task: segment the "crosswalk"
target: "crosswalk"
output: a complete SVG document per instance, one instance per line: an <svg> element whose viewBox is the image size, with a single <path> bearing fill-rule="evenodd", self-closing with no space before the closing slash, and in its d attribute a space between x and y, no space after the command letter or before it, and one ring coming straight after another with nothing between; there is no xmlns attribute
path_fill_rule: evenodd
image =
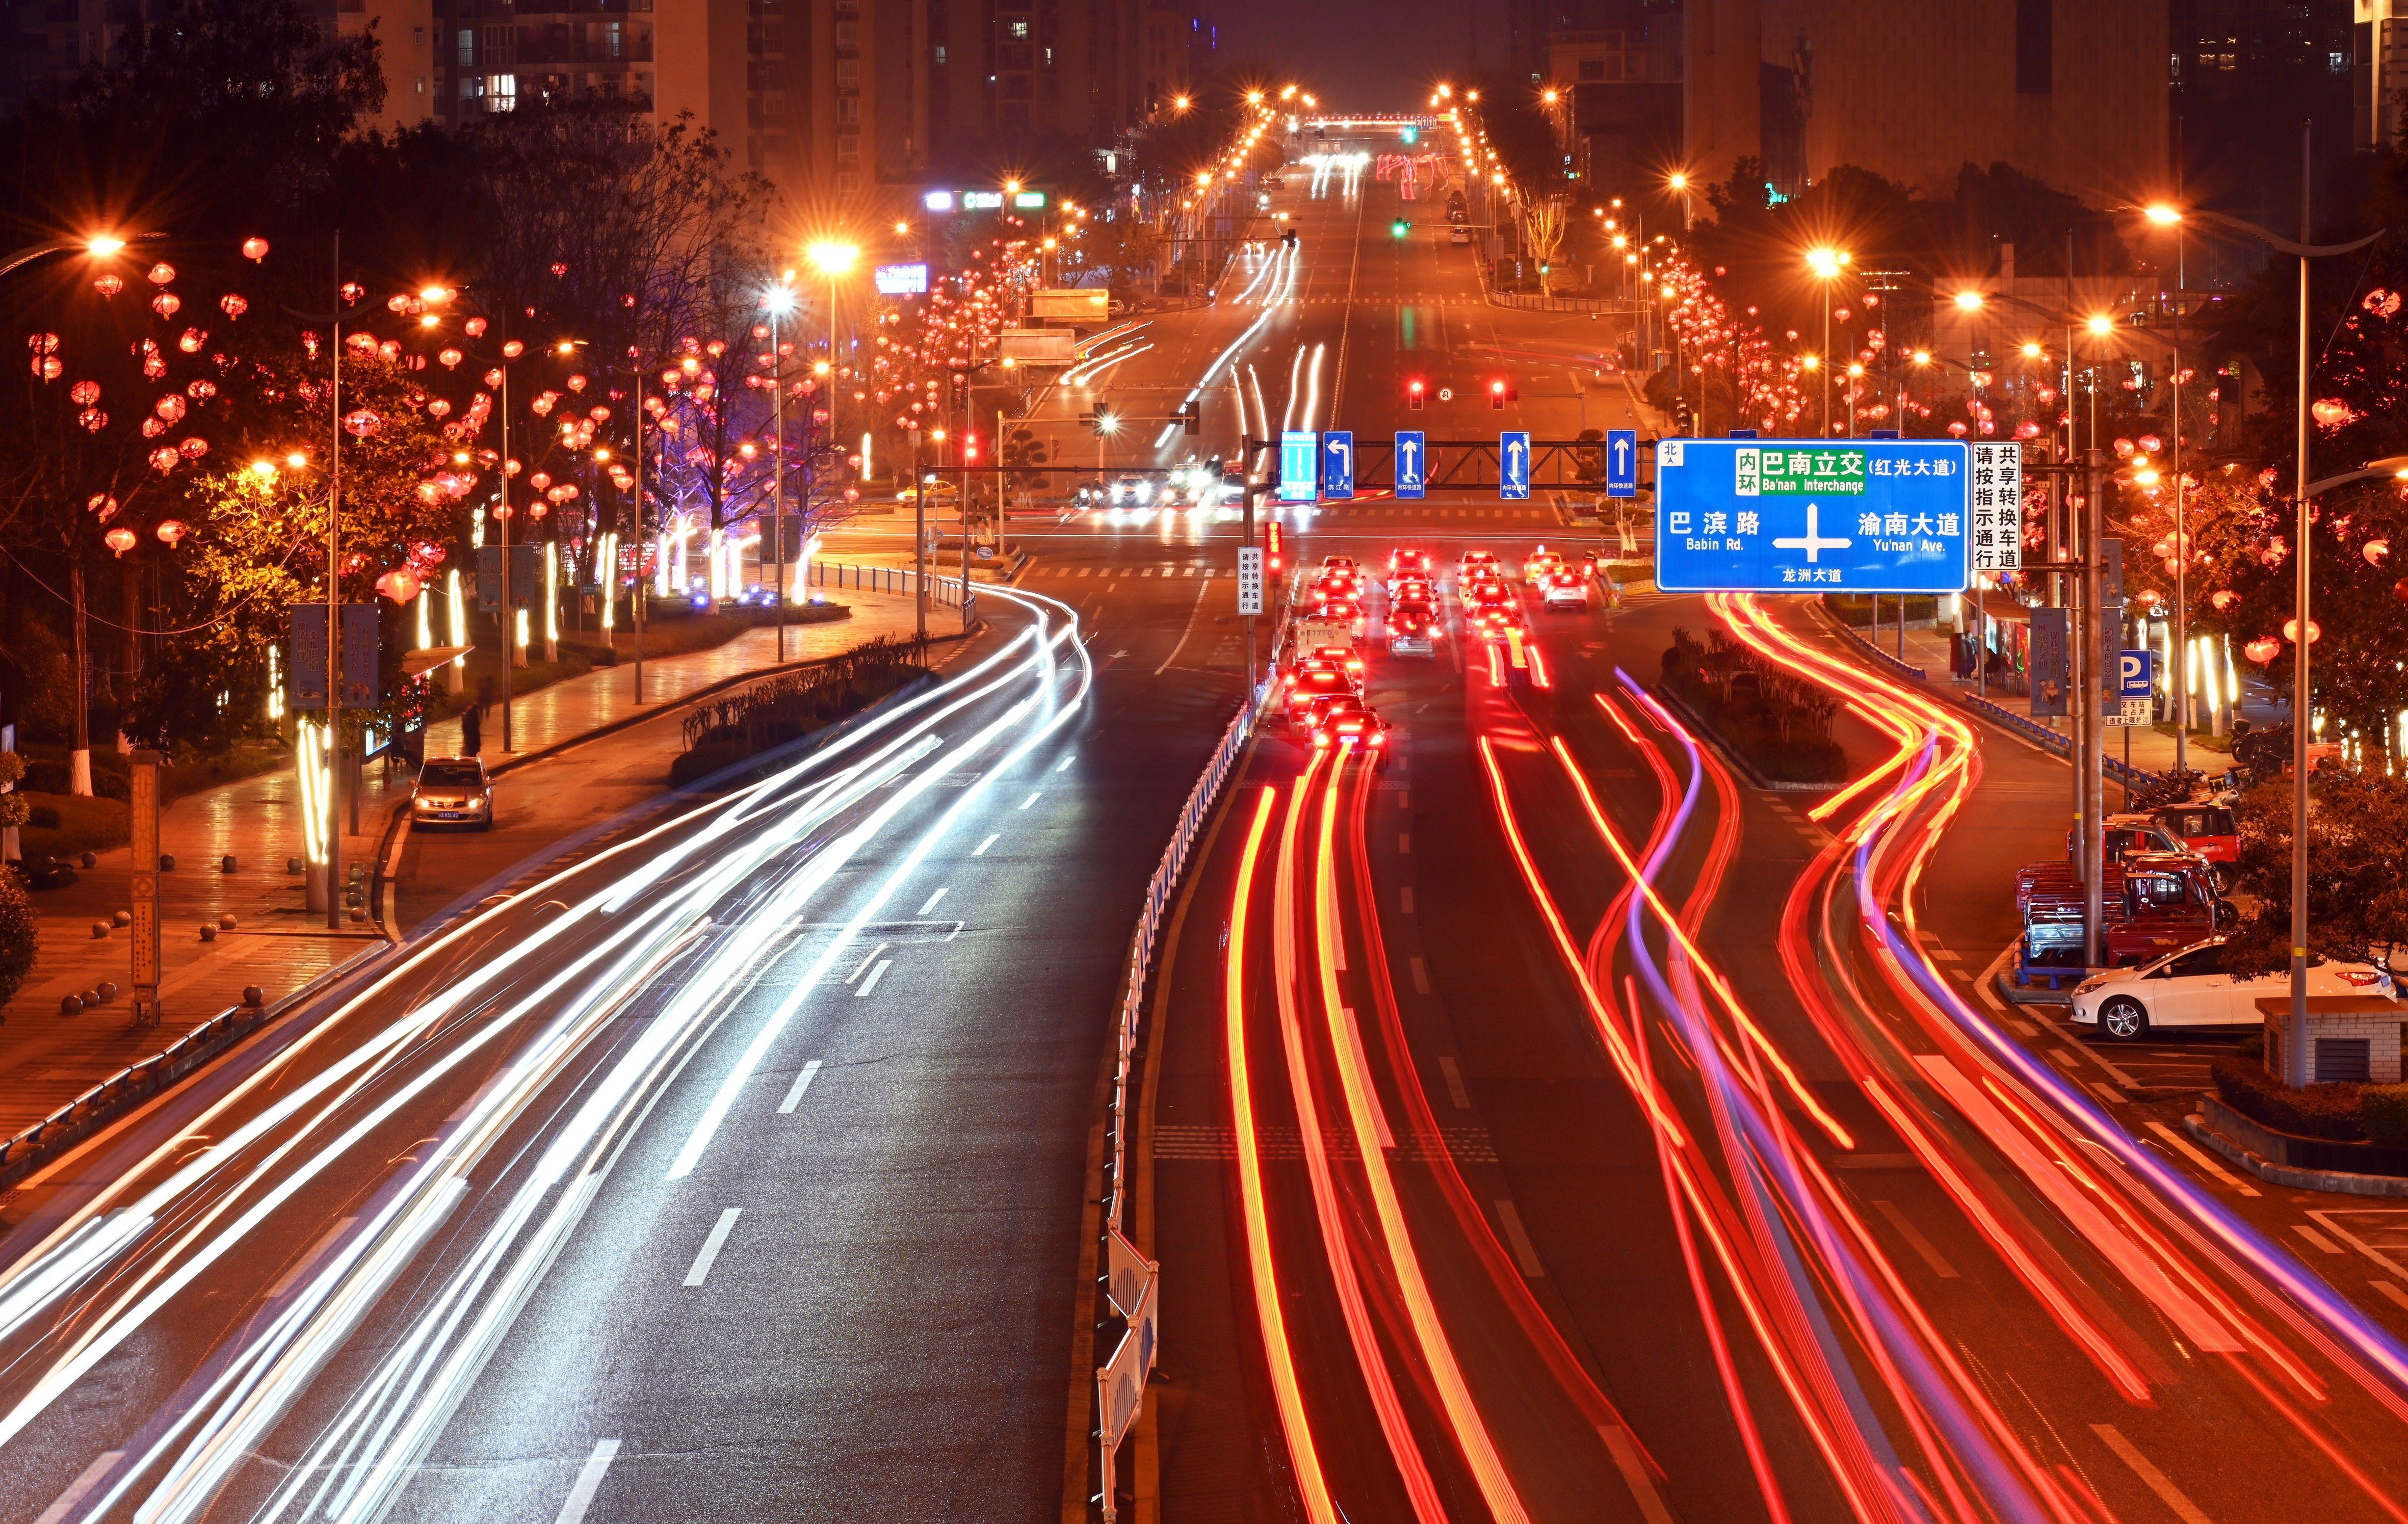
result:
<svg viewBox="0 0 2408 1524"><path fill-rule="evenodd" d="M1211 579L1234 577L1233 568L1197 564L1173 564L1143 567L1110 566L1101 567L1038 566L1030 568L1023 580L1099 577L1110 579L1160 577L1167 580L1180 577Z"/></svg>

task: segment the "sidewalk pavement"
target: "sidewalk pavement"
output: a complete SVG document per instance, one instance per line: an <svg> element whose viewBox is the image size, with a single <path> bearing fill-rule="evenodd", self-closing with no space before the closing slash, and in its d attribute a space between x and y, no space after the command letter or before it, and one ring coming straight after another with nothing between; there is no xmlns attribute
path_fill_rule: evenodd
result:
<svg viewBox="0 0 2408 1524"><path fill-rule="evenodd" d="M182 797L162 813L161 848L176 866L161 875L162 1019L155 1028L130 1027L130 940L122 928L93 934L130 903L130 850L105 852L75 886L35 894L41 942L32 980L0 1009L0 1138L9 1137L127 1066L149 1057L241 999L251 985L270 1003L387 940L366 921L332 932L306 911L303 883L285 864L302 852L294 773L286 769ZM644 714L659 714L714 683L777 664L777 631L755 628L719 647L645 662L646 705L635 705L630 666L602 669L522 696L513 706L515 755L500 753L501 717L489 709L483 727L485 761L501 773L493 831L412 846L408 832L388 841L389 821L414 781L408 769L364 769L355 832L344 836L344 862L369 867L383 845L400 877L398 929L414 926L494 874L660 790L682 737L675 726L634 726L558 759L542 780L510 781L543 752ZM788 661L831 656L879 636L910 636L915 623L911 599L847 590L851 616L786 630ZM114 999L73 1016L61 1015L62 997L97 990L105 980L119 986ZM461 743L457 718L429 726L427 755L455 755ZM198 927L231 915L236 925L203 942Z"/></svg>
<svg viewBox="0 0 2408 1524"><path fill-rule="evenodd" d="M1948 635L1931 628L1909 626L1904 632L1904 661L1926 671L1928 685L1945 694L1973 696L1979 690L1974 679L1952 677L1950 670L1951 642ZM2108 756L2124 759L2128 740L2128 760L2134 768L2160 774L2174 768L2175 738L2152 726L2111 728L2104 739ZM2263 685L2245 679L2243 712L2255 725L2272 724L2285 712L2262 689ZM2216 774L2229 764L2229 754L2204 746L2195 739L2188 750L2188 766L2201 773ZM1987 694L1990 701L2017 713L2028 713L2028 696L1993 689ZM1894 621L1881 626L1878 649L1893 656L1899 654L1899 632ZM2068 720L2036 720L2055 730L2066 730ZM1872 631L1854 625L1855 633L1870 640Z"/></svg>

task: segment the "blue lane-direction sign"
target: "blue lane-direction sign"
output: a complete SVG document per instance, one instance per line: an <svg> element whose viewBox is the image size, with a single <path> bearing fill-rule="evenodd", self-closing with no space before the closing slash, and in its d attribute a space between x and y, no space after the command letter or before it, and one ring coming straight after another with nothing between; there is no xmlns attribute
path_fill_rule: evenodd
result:
<svg viewBox="0 0 2408 1524"><path fill-rule="evenodd" d="M1638 480L1637 458L1637 432L1631 429L1607 430L1606 440L1606 494L1609 497L1627 498L1636 496Z"/></svg>
<svg viewBox="0 0 2408 1524"><path fill-rule="evenodd" d="M1397 431L1395 439L1395 496L1399 499L1414 500L1425 498L1427 476L1426 436L1424 431Z"/></svg>
<svg viewBox="0 0 2408 1524"><path fill-rule="evenodd" d="M1831 591L1952 593L1963 590L1968 579L1969 445L1959 440L1834 440L1662 439L1656 447L1657 586L1667 591Z"/></svg>
<svg viewBox="0 0 2408 1524"><path fill-rule="evenodd" d="M1316 500L1319 475L1318 468L1319 435L1310 430L1286 430L1281 435L1279 500L1284 503L1308 503Z"/></svg>
<svg viewBox="0 0 2408 1524"><path fill-rule="evenodd" d="M2144 650L2123 650L2119 654L2119 697L2149 699L2154 692L2154 651Z"/></svg>
<svg viewBox="0 0 2408 1524"><path fill-rule="evenodd" d="M1355 468L1354 437L1351 431L1329 430L1321 435L1322 494L1326 499L1349 499L1353 497Z"/></svg>
<svg viewBox="0 0 2408 1524"><path fill-rule="evenodd" d="M1500 497L1509 500L1528 499L1530 493L1530 435L1526 431L1506 431L1500 434L1499 454Z"/></svg>

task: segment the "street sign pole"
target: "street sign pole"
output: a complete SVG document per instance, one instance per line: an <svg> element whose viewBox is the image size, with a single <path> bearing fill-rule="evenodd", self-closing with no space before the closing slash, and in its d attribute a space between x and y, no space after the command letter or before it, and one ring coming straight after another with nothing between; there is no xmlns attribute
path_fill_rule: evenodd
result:
<svg viewBox="0 0 2408 1524"><path fill-rule="evenodd" d="M1243 507L1240 559L1240 611L1242 615L1246 669L1246 692L1250 703L1257 683L1257 647L1256 621L1260 605L1259 579L1261 574L1261 552L1255 543L1255 512L1260 489L1252 470L1253 461L1241 462L1247 477L1242 497ZM1245 597L1244 571L1250 556L1254 562L1257 582L1255 598L1250 607Z"/></svg>
<svg viewBox="0 0 2408 1524"><path fill-rule="evenodd" d="M2098 623L2102 601L2100 547L2103 533L2101 454L2094 443L2086 453L2083 546L2084 561L2080 642L2086 648L2082 673L2082 823L2085 902L2084 943L2086 969L2100 967L2103 921L2103 731L2100 722L2103 657Z"/></svg>

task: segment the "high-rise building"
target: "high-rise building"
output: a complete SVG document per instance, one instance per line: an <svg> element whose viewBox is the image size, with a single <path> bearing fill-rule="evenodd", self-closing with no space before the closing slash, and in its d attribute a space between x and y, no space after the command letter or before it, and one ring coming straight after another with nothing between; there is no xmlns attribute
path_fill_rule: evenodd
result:
<svg viewBox="0 0 2408 1524"><path fill-rule="evenodd" d="M2158 192L2168 177L2167 0L2005 0L1977 5L1931 5L1920 0L1686 0L1685 147L1691 173L1711 182L1726 180L1740 160L1757 160L1776 193L1844 165L1863 167L1921 190L1945 190L1964 165L2000 163L2098 204Z"/></svg>

